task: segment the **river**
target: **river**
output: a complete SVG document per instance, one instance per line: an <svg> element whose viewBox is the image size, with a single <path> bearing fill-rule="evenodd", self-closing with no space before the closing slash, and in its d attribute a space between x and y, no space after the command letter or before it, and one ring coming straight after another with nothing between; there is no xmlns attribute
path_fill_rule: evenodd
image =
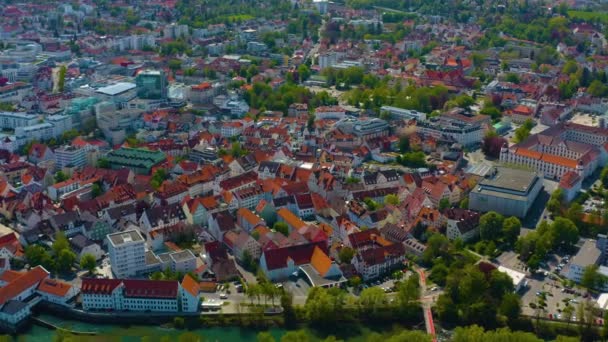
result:
<svg viewBox="0 0 608 342"><path fill-rule="evenodd" d="M131 342L139 342L142 336L148 336L152 337L152 341L156 341L163 336L169 336L171 341L176 341L178 336L187 330L170 329L157 326L125 326L93 324L77 321L69 320L65 320L49 315L40 315L39 317L45 321L73 331L86 332L97 332L105 338L112 337L112 341ZM203 336L205 341L255 341L259 331L251 329L244 329L236 327L210 327L189 331ZM26 342L50 342L55 334L55 331L38 325L32 324L31 328L18 338L24 337ZM272 328L268 331L278 340L287 330L278 328Z"/></svg>

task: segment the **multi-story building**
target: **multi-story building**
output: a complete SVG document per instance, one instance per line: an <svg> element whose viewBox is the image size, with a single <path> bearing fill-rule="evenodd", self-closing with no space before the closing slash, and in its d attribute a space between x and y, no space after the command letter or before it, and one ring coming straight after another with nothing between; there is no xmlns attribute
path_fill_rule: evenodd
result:
<svg viewBox="0 0 608 342"><path fill-rule="evenodd" d="M39 122L39 116L37 115L18 112L0 112L0 128L6 129L10 129L14 130L18 127L25 127L34 125Z"/></svg>
<svg viewBox="0 0 608 342"><path fill-rule="evenodd" d="M586 267L592 265L598 265L602 262L603 251L599 243L601 239L597 241L592 239L587 239L583 244L575 256L571 260L568 266L568 270L566 274L566 277L571 280L578 283L581 281Z"/></svg>
<svg viewBox="0 0 608 342"><path fill-rule="evenodd" d="M137 96L142 99L161 100L167 99L168 93L168 83L166 73L162 70L142 70L136 75Z"/></svg>
<svg viewBox="0 0 608 342"><path fill-rule="evenodd" d="M546 178L559 179L566 173L572 171L585 178L591 175L599 165L604 165L608 157L608 152L605 145L608 141L608 129L600 127L592 127L568 122L558 124L528 138L524 141L507 148L506 145L500 152L500 162L527 166L543 173Z"/></svg>
<svg viewBox="0 0 608 342"><path fill-rule="evenodd" d="M56 166L57 168L61 169L68 166L73 167L80 168L86 165L86 153L84 149L66 145L59 148L55 150Z"/></svg>
<svg viewBox="0 0 608 342"><path fill-rule="evenodd" d="M420 112L413 110L389 106L382 106L380 110L383 112L389 113L392 117L403 119L415 119L418 121L426 121L426 113Z"/></svg>
<svg viewBox="0 0 608 342"><path fill-rule="evenodd" d="M447 125L434 118L434 119L416 123L416 132L425 136L430 136L440 141L458 143L464 146L474 145L481 143L484 134L484 130L482 126L478 124Z"/></svg>
<svg viewBox="0 0 608 342"><path fill-rule="evenodd" d="M356 253L352 261L354 267L364 280L374 279L393 270L401 265L405 259L405 249L403 244L390 242L382 237L377 228L373 228L364 231L358 232L348 235L349 244L354 249Z"/></svg>
<svg viewBox="0 0 608 342"><path fill-rule="evenodd" d="M126 279L107 279L83 278L81 288L83 309L88 311L93 310L105 310L147 312L197 312L199 304L198 291L194 288L194 283L190 276L186 276L181 284L177 281L144 280Z"/></svg>
<svg viewBox="0 0 608 342"><path fill-rule="evenodd" d="M346 118L339 121L336 126L339 130L346 134L352 134L360 139L365 140L386 136L389 134L389 124L384 120L376 118Z"/></svg>
<svg viewBox="0 0 608 342"><path fill-rule="evenodd" d="M197 266L196 258L194 254L189 250L181 250L183 251L159 254L158 257L162 263L161 269L164 270L169 269L173 272L187 273L195 270Z"/></svg>
<svg viewBox="0 0 608 342"><path fill-rule="evenodd" d="M174 39L179 38L185 38L189 36L189 29L188 25L186 25L173 23L164 27L163 32L163 34L165 38L170 38Z"/></svg>
<svg viewBox="0 0 608 342"><path fill-rule="evenodd" d="M145 241L141 234L136 229L127 231L110 234L107 237L108 253L110 257L112 270L116 277L120 278L131 277L135 276L145 268Z"/></svg>
<svg viewBox="0 0 608 342"><path fill-rule="evenodd" d="M502 167L498 167L491 170L485 179L481 180L477 186L471 190L469 197L469 208L480 212L495 211L507 216L525 217L543 187L542 176L536 172Z"/></svg>
<svg viewBox="0 0 608 342"><path fill-rule="evenodd" d="M459 238L466 242L471 240L479 235L479 223L480 213L471 210L456 208L451 208L443 212L443 214L447 219L447 223L446 234L449 240L454 240Z"/></svg>
<svg viewBox="0 0 608 342"><path fill-rule="evenodd" d="M165 161L166 157L162 151L155 151L139 148L124 148L124 147L110 152L105 156L113 169L129 168L138 174L150 174L152 167L153 167Z"/></svg>
<svg viewBox="0 0 608 342"><path fill-rule="evenodd" d="M7 84L0 87L0 102L16 103L20 103L24 98L32 92L32 86L29 84L21 82L14 82L16 83Z"/></svg>

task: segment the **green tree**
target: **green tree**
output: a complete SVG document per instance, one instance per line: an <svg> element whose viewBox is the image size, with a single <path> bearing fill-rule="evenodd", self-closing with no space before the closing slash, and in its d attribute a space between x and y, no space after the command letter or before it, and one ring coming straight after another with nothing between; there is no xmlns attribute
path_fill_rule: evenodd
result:
<svg viewBox="0 0 608 342"><path fill-rule="evenodd" d="M55 267L55 261L47 251L45 248L39 245L30 245L25 248L25 257L29 265L32 267L40 265L49 270L53 270Z"/></svg>
<svg viewBox="0 0 608 342"><path fill-rule="evenodd" d="M289 331L281 338L281 342L307 342L312 341L305 330L296 330L294 331Z"/></svg>
<svg viewBox="0 0 608 342"><path fill-rule="evenodd" d="M97 183L93 183L92 188L92 197L95 198L101 195L103 191L102 192L102 187Z"/></svg>
<svg viewBox="0 0 608 342"><path fill-rule="evenodd" d="M274 342L276 341L272 335L268 332L259 332L257 336L257 341L260 342Z"/></svg>
<svg viewBox="0 0 608 342"><path fill-rule="evenodd" d="M514 244L517 240L520 234L521 228L521 221L516 217L512 216L507 218L503 221L502 232L503 236L510 244Z"/></svg>
<svg viewBox="0 0 608 342"><path fill-rule="evenodd" d="M97 265L96 264L96 260L94 256L92 254L86 253L81 257L80 261L80 265L81 269L87 270L90 274L94 274Z"/></svg>
<svg viewBox="0 0 608 342"><path fill-rule="evenodd" d="M384 201L385 203L393 205L398 205L400 202L399 197L395 194L389 194L385 196Z"/></svg>
<svg viewBox="0 0 608 342"><path fill-rule="evenodd" d="M58 231L55 235L55 239L52 244L52 249L54 253L55 256L58 256L61 251L66 249L69 250L70 248L69 242L64 232L60 231Z"/></svg>
<svg viewBox="0 0 608 342"><path fill-rule="evenodd" d="M311 72L307 65L306 64L302 64L298 66L298 74L300 82L303 82L309 78L311 74Z"/></svg>
<svg viewBox="0 0 608 342"><path fill-rule="evenodd" d="M578 229L574 223L570 219L559 217L557 217L554 221L551 227L551 235L553 238L553 247L555 248L561 245L568 248L574 245L578 242L579 238L579 233Z"/></svg>
<svg viewBox="0 0 608 342"><path fill-rule="evenodd" d="M59 171L55 174L54 179L55 183L58 183L63 182L69 179L69 178L63 171Z"/></svg>
<svg viewBox="0 0 608 342"><path fill-rule="evenodd" d="M388 342L429 342L433 341L432 337L424 332L415 330L403 330L385 340Z"/></svg>
<svg viewBox="0 0 608 342"><path fill-rule="evenodd" d="M64 91L65 83L66 71L67 73L67 68L65 65L61 65L58 74L58 80L57 89L59 92L63 92Z"/></svg>
<svg viewBox="0 0 608 342"><path fill-rule="evenodd" d="M289 227L287 223L281 221L278 221L273 225L273 229L278 232L286 236L289 236Z"/></svg>
<svg viewBox="0 0 608 342"><path fill-rule="evenodd" d="M355 254L355 251L351 248L347 246L344 246L339 252L338 254L340 262L344 264L350 264Z"/></svg>
<svg viewBox="0 0 608 342"><path fill-rule="evenodd" d="M332 326L336 323L337 319L343 315L344 300L345 294L341 289L327 289L319 287L315 287L310 289L304 306L304 310L308 319L313 325L322 326Z"/></svg>
<svg viewBox="0 0 608 342"><path fill-rule="evenodd" d="M466 197L459 203L459 207L462 209L468 209L469 205L469 201L468 197Z"/></svg>
<svg viewBox="0 0 608 342"><path fill-rule="evenodd" d="M527 119L522 126L521 126L515 130L514 139L515 142L518 143L523 141L527 138L529 137L532 127L533 129L534 123L531 119Z"/></svg>
<svg viewBox="0 0 608 342"><path fill-rule="evenodd" d="M170 61L169 59L168 65L169 69L170 69L175 73L176 71L181 69L182 65L182 61L178 59L171 59Z"/></svg>
<svg viewBox="0 0 608 342"><path fill-rule="evenodd" d="M103 158L99 158L97 162L97 167L100 168L105 169L109 169L111 168L111 164L110 163L107 159Z"/></svg>
<svg viewBox="0 0 608 342"><path fill-rule="evenodd" d="M381 288L377 287L370 287L363 290L359 297L359 301L360 307L363 313L371 314L372 316L376 314L384 307L387 302L386 294Z"/></svg>
<svg viewBox="0 0 608 342"><path fill-rule="evenodd" d="M56 264L58 272L63 273L69 272L71 269L76 259L76 254L70 250L68 249L64 249L59 252L57 256L57 260Z"/></svg>
<svg viewBox="0 0 608 342"><path fill-rule="evenodd" d="M153 188L156 189L160 188L162 184L168 177L167 173L165 169L157 169L154 173L151 179L150 183Z"/></svg>
<svg viewBox="0 0 608 342"><path fill-rule="evenodd" d="M501 214L491 211L481 216L479 222L480 236L482 240L496 240L500 238L503 225L504 218Z"/></svg>
<svg viewBox="0 0 608 342"><path fill-rule="evenodd" d="M583 274L581 280L581 285L589 289L599 289L603 287L607 280L602 274L598 272L599 266L595 265L589 265L584 268Z"/></svg>
<svg viewBox="0 0 608 342"><path fill-rule="evenodd" d="M459 327L455 329L454 334L451 340L453 342L482 342L506 341L529 342L542 342L543 340L536 337L534 334L520 331L511 332L508 328L503 328L493 331L484 331L484 329L476 325L465 327Z"/></svg>
<svg viewBox="0 0 608 342"><path fill-rule="evenodd" d="M508 293L504 295L504 296L499 308L499 313L507 318L508 322L513 322L518 319L521 312L521 299L517 294L513 293Z"/></svg>
<svg viewBox="0 0 608 342"><path fill-rule="evenodd" d="M433 281L435 283L440 286L444 286L448 275L449 274L449 270L447 266L443 263L441 262L437 262L431 269L431 274L429 275L429 279Z"/></svg>
<svg viewBox="0 0 608 342"><path fill-rule="evenodd" d="M442 211L449 208L450 207L450 203L448 198L442 198L439 202L439 210Z"/></svg>

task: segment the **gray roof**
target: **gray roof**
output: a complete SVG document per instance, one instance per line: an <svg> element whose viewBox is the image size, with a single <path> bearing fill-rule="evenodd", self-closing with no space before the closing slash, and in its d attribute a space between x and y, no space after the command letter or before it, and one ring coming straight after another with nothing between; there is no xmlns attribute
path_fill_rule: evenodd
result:
<svg viewBox="0 0 608 342"><path fill-rule="evenodd" d="M531 188L538 179L536 172L502 167L497 167L494 174L491 170L490 173L490 177L482 180L479 184L482 188L493 188L497 190L508 190L525 193Z"/></svg>
<svg viewBox="0 0 608 342"><path fill-rule="evenodd" d="M78 234L70 238L70 242L74 249L75 249L79 252L83 250L86 247L94 244L94 242L83 235L82 234Z"/></svg>
<svg viewBox="0 0 608 342"><path fill-rule="evenodd" d="M593 265L598 263L598 262L601 257L601 251L596 245L596 241L591 239L587 239L581 247L576 255L572 259L571 264L575 264L584 267L589 265Z"/></svg>
<svg viewBox="0 0 608 342"><path fill-rule="evenodd" d="M150 266L155 265L160 263L160 261L158 257L151 251L147 250L145 253L145 262L146 266Z"/></svg>
<svg viewBox="0 0 608 342"><path fill-rule="evenodd" d="M195 258L194 254L189 250L184 250L182 251L171 253L171 258L172 258L177 262L184 261L190 259Z"/></svg>
<svg viewBox="0 0 608 342"><path fill-rule="evenodd" d="M27 306L27 304L21 301L15 300L9 300L2 308L1 312L9 315L13 315L16 314Z"/></svg>
<svg viewBox="0 0 608 342"><path fill-rule="evenodd" d="M100 93L107 95L114 96L135 88L137 84L126 82L120 82L115 84L103 87L97 89L97 92Z"/></svg>
<svg viewBox="0 0 608 342"><path fill-rule="evenodd" d="M144 240L140 233L136 230L128 230L130 231L121 232L110 234L108 234L108 238L112 243L114 245L119 245L127 243L142 241L143 242Z"/></svg>

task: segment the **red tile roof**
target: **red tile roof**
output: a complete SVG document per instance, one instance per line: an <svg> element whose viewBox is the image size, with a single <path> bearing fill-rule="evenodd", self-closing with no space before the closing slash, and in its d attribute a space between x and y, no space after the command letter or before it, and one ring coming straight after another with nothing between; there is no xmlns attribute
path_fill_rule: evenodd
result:
<svg viewBox="0 0 608 342"><path fill-rule="evenodd" d="M197 297L200 289L200 287L199 283L188 274L186 274L181 284L182 288L192 295L192 296Z"/></svg>
<svg viewBox="0 0 608 342"><path fill-rule="evenodd" d="M67 283L52 279L45 279L38 285L38 291L44 292L53 295L60 297L65 297L69 292L73 286Z"/></svg>
<svg viewBox="0 0 608 342"><path fill-rule="evenodd" d="M310 263L315 248L321 247L320 244L301 244L303 245L298 245L264 251L264 255L268 271L287 267L288 261L292 260L296 266Z"/></svg>
<svg viewBox="0 0 608 342"><path fill-rule="evenodd" d="M125 288L125 297L154 298L177 298L178 282L176 281L166 281L144 280L139 280L130 279L126 280L122 280Z"/></svg>
<svg viewBox="0 0 608 342"><path fill-rule="evenodd" d="M18 296L26 290L32 287L37 285L41 281L49 276L49 272L45 270L42 266L36 266L36 267L26 272L12 281L4 287L0 289L0 306L13 299Z"/></svg>
<svg viewBox="0 0 608 342"><path fill-rule="evenodd" d="M82 278L81 291L84 294L104 294L109 295L121 284L121 280L117 279L106 279L86 278Z"/></svg>

